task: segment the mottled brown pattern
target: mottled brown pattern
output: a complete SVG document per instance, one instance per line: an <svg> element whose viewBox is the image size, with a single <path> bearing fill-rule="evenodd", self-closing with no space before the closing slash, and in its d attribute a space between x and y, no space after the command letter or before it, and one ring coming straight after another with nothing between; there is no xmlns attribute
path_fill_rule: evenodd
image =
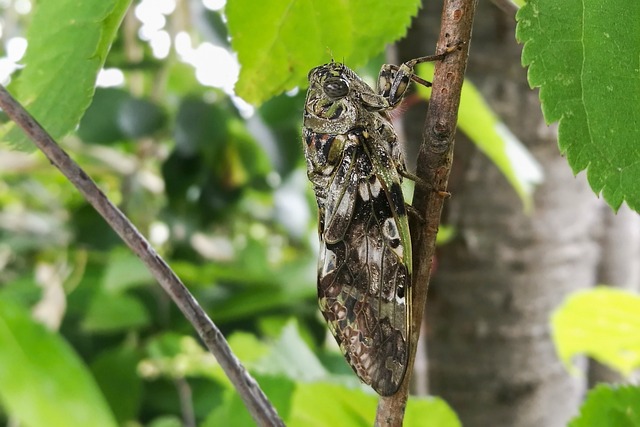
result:
<svg viewBox="0 0 640 427"><path fill-rule="evenodd" d="M318 268L318 294L320 308L347 361L362 381L370 385L381 395L390 395L396 392L404 376L408 362L411 289L411 251L405 205L400 186L404 162L387 111L396 105L402 95L395 92L379 95L343 64L331 63L310 71L310 86L305 107L305 123L303 137L309 179L313 184L318 204L320 246ZM393 94L393 104L388 101Z"/></svg>

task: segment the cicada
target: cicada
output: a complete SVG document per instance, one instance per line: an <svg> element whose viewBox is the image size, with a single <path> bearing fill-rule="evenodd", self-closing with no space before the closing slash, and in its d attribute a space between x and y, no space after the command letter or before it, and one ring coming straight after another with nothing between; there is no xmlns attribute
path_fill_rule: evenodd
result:
<svg viewBox="0 0 640 427"><path fill-rule="evenodd" d="M416 78L413 73L414 60L398 67L386 65L380 70L376 91L344 64L333 61L312 69L308 74L309 86L306 98L302 132L308 175L316 196L319 215L318 231L320 242L317 276L319 306L328 325L346 359L360 379L382 396L396 394L407 370L411 341L412 255L407 210L401 186L406 170L404 158L388 113L401 102L411 80Z"/></svg>

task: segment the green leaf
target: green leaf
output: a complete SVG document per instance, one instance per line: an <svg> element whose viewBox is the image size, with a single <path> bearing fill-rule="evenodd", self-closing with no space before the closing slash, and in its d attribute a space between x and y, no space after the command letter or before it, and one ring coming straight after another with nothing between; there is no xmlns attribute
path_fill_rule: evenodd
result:
<svg viewBox="0 0 640 427"><path fill-rule="evenodd" d="M303 157L303 152L297 144L292 144L291 141L297 141L300 137L300 113L303 108L305 97L305 91L299 91L296 95L290 96L287 94L283 94L270 99L260 106L257 112L269 127L273 134L275 144L277 144L277 150L270 150L274 166L281 175L287 176L298 167Z"/></svg>
<svg viewBox="0 0 640 427"><path fill-rule="evenodd" d="M378 397L358 389L350 389L340 385L324 383L314 383L310 384L298 384L293 396L292 409L287 425L291 427L301 426L312 427L348 426L352 427L373 425Z"/></svg>
<svg viewBox="0 0 640 427"><path fill-rule="evenodd" d="M339 385L322 383L297 384L293 397L291 414L286 424L290 426L320 427L345 426L371 426L375 417L378 396L358 389L352 389ZM415 426L426 427L460 427L461 424L453 410L442 400L438 398L420 398L410 397L407 406L404 426L409 427Z"/></svg>
<svg viewBox="0 0 640 427"><path fill-rule="evenodd" d="M75 238L75 244L79 246L85 246L95 250L102 250L107 251L115 247L122 245L122 242L114 231L96 211L92 206L87 203L81 203L78 207L72 208L69 223L74 230Z"/></svg>
<svg viewBox="0 0 640 427"><path fill-rule="evenodd" d="M143 136L152 134L162 127L165 121L165 113L158 105L148 100L134 97L128 92L121 89L111 88L97 88L92 102L80 122L78 134L85 142L106 143L112 143L127 138L139 138Z"/></svg>
<svg viewBox="0 0 640 427"><path fill-rule="evenodd" d="M124 331L130 329L140 328L147 325L150 322L149 315L145 307L138 298L126 294L116 293L98 292L93 298L88 308L85 318L82 323L82 327L85 331L97 333L108 333Z"/></svg>
<svg viewBox="0 0 640 427"><path fill-rule="evenodd" d="M282 334L275 345L272 346L269 354L254 367L270 374L282 374L292 379L299 381L311 381L321 379L326 377L328 373L321 363L299 334L297 322L291 320L283 329Z"/></svg>
<svg viewBox="0 0 640 427"><path fill-rule="evenodd" d="M588 393L586 400L582 406L580 411L580 415L575 418L569 423L569 427L640 427L640 407L638 404L640 401L640 388L636 386L619 386L604 384L600 384Z"/></svg>
<svg viewBox="0 0 640 427"><path fill-rule="evenodd" d="M182 421L179 417L175 416L171 416L167 415L168 416L163 416L155 419L147 425L150 427L181 427L184 425Z"/></svg>
<svg viewBox="0 0 640 427"><path fill-rule="evenodd" d="M475 86L466 79L462 89L458 119L458 126L485 155L495 164L518 194L527 212L532 207L532 196L535 185L540 184L543 179L542 167L523 145L498 118L487 104ZM417 73L430 82L434 71L434 63L419 64ZM431 88L427 88L421 85L416 85L420 95L427 100L430 98Z"/></svg>
<svg viewBox="0 0 640 427"><path fill-rule="evenodd" d="M467 80L462 89L458 121L458 126L491 161L495 164L518 194L527 212L531 208L534 187L543 181L543 171L540 165L527 149L507 127L500 121L487 104L475 86Z"/></svg>
<svg viewBox="0 0 640 427"><path fill-rule="evenodd" d="M109 348L103 353L91 364L91 369L96 379L119 423L135 419L138 413L142 394L142 384L141 379L137 373L137 367L140 357L134 349L127 347Z"/></svg>
<svg viewBox="0 0 640 427"><path fill-rule="evenodd" d="M228 339L229 345L233 353L242 363L246 368L250 369L271 350L269 347L254 335L243 332L234 332ZM212 376L221 383L231 387L231 383L219 364L211 372Z"/></svg>
<svg viewBox="0 0 640 427"><path fill-rule="evenodd" d="M122 130L118 125L118 113L123 103L132 98L130 94L122 89L110 88L97 88L91 104L82 118L77 132L78 136L86 142L106 144L122 140L125 136Z"/></svg>
<svg viewBox="0 0 640 427"><path fill-rule="evenodd" d="M27 426L72 427L76 426L113 427L118 426L104 399L85 365L61 337L48 331L41 325L33 321L25 310L18 305L0 300L0 398L4 407L12 418Z"/></svg>
<svg viewBox="0 0 640 427"><path fill-rule="evenodd" d="M234 332L228 339L229 345L235 355L245 364L251 364L261 358L268 353L269 349L266 344L259 340L255 335L244 332Z"/></svg>
<svg viewBox="0 0 640 427"><path fill-rule="evenodd" d="M306 78L310 69L334 58L354 67L364 64L365 60L381 51L387 43L391 43L404 35L412 17L417 13L421 1L415 0L396 1L391 8L388 3L374 0L327 0L320 2L309 0L274 0L266 2L257 2L250 0L229 0L225 10L233 48L237 52L241 67L239 80L236 86L236 93L251 103L259 104L273 96L295 87L306 85Z"/></svg>
<svg viewBox="0 0 640 427"><path fill-rule="evenodd" d="M67 0L37 1L27 35L28 45L24 60L25 67L9 88L12 93L54 138L62 137L76 126L92 99L96 77L104 62L118 28L131 0L97 0L87 1ZM8 141L20 149L29 149L28 138L11 123L0 128L3 141Z"/></svg>
<svg viewBox="0 0 640 427"><path fill-rule="evenodd" d="M618 209L624 200L635 211L640 210L640 152L636 147L640 138L640 109L636 108L640 89L640 38L628 35L640 33L640 1L610 0L603 8L600 0L530 0L518 13L517 38L524 44L522 63L529 66L528 76L531 87L540 87L540 98L546 123L559 122L559 145L575 174L586 169L588 180L594 192L601 193L611 208Z"/></svg>
<svg viewBox="0 0 640 427"><path fill-rule="evenodd" d="M234 426L251 426L256 425L239 396L236 389L228 388L225 394L223 404L211 412L201 427ZM280 417L286 419L291 409L291 397L295 387L294 383L290 380L284 377L272 376L255 376L255 378L266 395L277 410Z"/></svg>
<svg viewBox="0 0 640 427"><path fill-rule="evenodd" d="M13 304L21 304L25 306L30 306L34 305L42 299L43 288L36 283L33 272L29 270L29 273L14 279L10 282L4 283L0 287L0 300Z"/></svg>
<svg viewBox="0 0 640 427"><path fill-rule="evenodd" d="M442 399L435 397L410 397L408 403L405 414L405 418L404 427L461 427L462 424L453 409Z"/></svg>
<svg viewBox="0 0 640 427"><path fill-rule="evenodd" d="M267 286L253 286L234 293L231 297L221 300L213 305L214 310L213 317L215 321L224 323L238 320L251 318L258 314L264 314L278 310L288 309L289 310L293 309L292 305L297 304L302 300L307 299L311 299L314 295L305 287L301 287L298 292L289 293L275 282Z"/></svg>
<svg viewBox="0 0 640 427"><path fill-rule="evenodd" d="M186 98L181 101L177 114L174 135L177 148L181 154L188 155L200 152L210 163L217 159L229 138L229 124L231 117L230 113L220 105L207 103L200 99L194 98Z"/></svg>
<svg viewBox="0 0 640 427"><path fill-rule="evenodd" d="M560 358L571 369L571 358L577 354L584 353L626 375L640 367L640 296L623 290L602 286L594 289L573 294L554 313L551 321L553 336Z"/></svg>
<svg viewBox="0 0 640 427"><path fill-rule="evenodd" d="M129 250L123 247L118 247L109 254L109 261L106 267L102 285L104 290L108 292L117 293L138 285L148 283L154 281L153 277L142 261Z"/></svg>
<svg viewBox="0 0 640 427"><path fill-rule="evenodd" d="M278 340L268 345L257 339L255 335L237 332L233 333L228 340L230 346L233 352L251 372L257 372L264 376L271 376L284 377L298 381L310 381L327 378L328 373L316 356L311 350L301 335L296 321L290 320L282 330ZM228 383L221 368L217 367L214 373L216 378L224 383Z"/></svg>
<svg viewBox="0 0 640 427"><path fill-rule="evenodd" d="M161 107L149 100L145 99L132 98L126 100L122 105L118 112L118 125L125 135L131 138L139 138L145 136L151 135L162 127L165 121L165 114Z"/></svg>

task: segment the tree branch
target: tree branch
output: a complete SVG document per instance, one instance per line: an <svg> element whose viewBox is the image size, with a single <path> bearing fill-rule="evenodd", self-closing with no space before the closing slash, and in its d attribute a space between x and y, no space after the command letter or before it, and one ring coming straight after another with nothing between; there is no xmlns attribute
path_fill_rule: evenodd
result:
<svg viewBox="0 0 640 427"><path fill-rule="evenodd" d="M405 378L398 393L392 396L380 398L376 416L376 426L401 426L403 421L411 374L422 320L426 303L428 285L430 277L437 233L451 168L460 95L467 61L472 26L477 0L445 0L442 15L441 31L437 44L436 53L441 53L462 42L461 49L450 54L443 60L435 63L435 69L432 92L423 133L423 143L420 148L417 164L417 176L432 186L430 189L416 184L413 202L413 206L423 214L424 222L410 216L410 226L414 258L413 275L412 330L409 364Z"/></svg>
<svg viewBox="0 0 640 427"><path fill-rule="evenodd" d="M276 411L255 381L232 352L223 335L199 305L177 276L166 263L155 251L144 237L117 207L115 207L89 176L84 172L21 105L0 84L0 107L16 124L22 128L53 165L57 167L106 221L129 247L142 261L193 326L208 349L213 354L240 395L254 420L261 426L285 426Z"/></svg>

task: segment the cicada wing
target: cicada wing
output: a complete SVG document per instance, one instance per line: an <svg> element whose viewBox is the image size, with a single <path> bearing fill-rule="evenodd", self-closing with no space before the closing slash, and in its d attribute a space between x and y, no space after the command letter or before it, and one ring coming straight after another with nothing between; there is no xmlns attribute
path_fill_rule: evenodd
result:
<svg viewBox="0 0 640 427"><path fill-rule="evenodd" d="M318 271L318 288L320 308L346 359L363 382L370 384L380 395L390 395L396 392L404 377L408 362L410 331L410 266L406 265L404 253L410 243L401 238L401 221L406 221L402 193L395 194L396 189L391 186L376 172L375 161L367 150L361 133L349 134L344 157L336 172L335 188L330 187L325 207L320 229L321 237ZM349 178L343 180L341 174Z"/></svg>

